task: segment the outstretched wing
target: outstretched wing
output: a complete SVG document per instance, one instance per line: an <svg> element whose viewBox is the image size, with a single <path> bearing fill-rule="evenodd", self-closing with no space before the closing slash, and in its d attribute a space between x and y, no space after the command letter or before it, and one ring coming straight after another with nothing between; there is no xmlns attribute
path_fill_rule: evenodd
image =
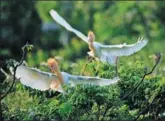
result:
<svg viewBox="0 0 165 121"><path fill-rule="evenodd" d="M16 78L20 78L21 83L24 85L28 86L32 88L44 91L50 89L50 87L52 80L57 80L57 79L56 75L55 75L51 73L43 72L37 69L31 68L24 66L22 66L22 65L18 67L16 71Z"/></svg>
<svg viewBox="0 0 165 121"><path fill-rule="evenodd" d="M107 79L95 77L83 76L70 75L69 80L69 81L73 87L74 86L77 84L89 84L93 85L104 86L117 83L119 80L119 79L120 78L116 77L112 79Z"/></svg>
<svg viewBox="0 0 165 121"><path fill-rule="evenodd" d="M141 38L139 38L137 42L138 43L126 45L128 44L124 43L126 44L116 45L101 45L100 43L100 50L102 54L106 54L107 56L107 54L115 56L127 56L132 54L140 50L147 44L148 40Z"/></svg>
<svg viewBox="0 0 165 121"><path fill-rule="evenodd" d="M62 26L66 28L64 29L68 29L67 30L72 32L76 34L77 36L83 40L88 43L88 37L83 34L77 30L73 28L72 27L72 26L67 23L55 10L50 10L50 14L56 22L60 24Z"/></svg>

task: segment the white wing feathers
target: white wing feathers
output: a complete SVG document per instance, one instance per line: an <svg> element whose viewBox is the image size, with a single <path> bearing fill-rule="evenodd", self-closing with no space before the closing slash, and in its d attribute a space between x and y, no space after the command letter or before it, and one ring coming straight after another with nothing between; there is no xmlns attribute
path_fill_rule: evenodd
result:
<svg viewBox="0 0 165 121"><path fill-rule="evenodd" d="M74 86L77 84L89 84L93 85L104 86L114 84L118 82L119 81L119 77L116 77L112 79L105 79L96 77L82 76L70 75L69 80L69 81L73 87Z"/></svg>
<svg viewBox="0 0 165 121"><path fill-rule="evenodd" d="M16 78L20 78L21 83L27 86L30 86L32 88L44 91L50 89L50 85L52 81L52 80L57 78L56 76L50 73L44 72L41 71L37 69L31 68L24 66L22 66L22 65L18 67L16 71Z"/></svg>
<svg viewBox="0 0 165 121"><path fill-rule="evenodd" d="M73 32L74 33L80 38L86 42L88 43L88 37L83 34L79 31L71 27L72 26L68 24L55 10L50 10L50 14L54 20L62 26L69 31Z"/></svg>
<svg viewBox="0 0 165 121"><path fill-rule="evenodd" d="M61 85L57 88L51 88L51 85L54 83L52 82L58 80L56 75L52 74L53 73L44 72L34 68L30 68L22 65L18 67L16 71L16 78L20 79L20 80L22 84L30 87L34 89L37 89L43 91L50 89L60 92L65 93ZM116 83L120 80L118 79L120 78L116 77L112 79L105 79L96 77L82 76L78 76L67 74L67 76L65 72L62 72L65 80L66 85L68 82L71 83L72 86L76 86L78 84L89 84L93 85L104 86ZM66 79L65 77L66 75Z"/></svg>
<svg viewBox="0 0 165 121"><path fill-rule="evenodd" d="M110 55L117 56L127 56L132 54L140 50L147 44L148 40L141 38L139 38L137 42L138 43L132 44L127 45L126 43L119 45L101 45L100 43L100 49L102 54L106 53L105 54L109 53L108 54Z"/></svg>
<svg viewBox="0 0 165 121"><path fill-rule="evenodd" d="M108 52L103 52L100 57L100 60L103 62L107 62L112 65L115 65L117 60L117 56L110 55Z"/></svg>

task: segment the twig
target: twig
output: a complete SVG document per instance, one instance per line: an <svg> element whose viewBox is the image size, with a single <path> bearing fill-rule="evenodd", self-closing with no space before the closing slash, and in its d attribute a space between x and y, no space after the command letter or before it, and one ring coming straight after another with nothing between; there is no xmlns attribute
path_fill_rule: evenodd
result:
<svg viewBox="0 0 165 121"><path fill-rule="evenodd" d="M119 58L120 57L116 56L116 60L115 67L116 72L115 76L118 76L118 62ZM108 59L106 59L107 64L111 66L112 64L111 65L108 61Z"/></svg>
<svg viewBox="0 0 165 121"><path fill-rule="evenodd" d="M1 100L5 97L7 96L7 95L11 90L12 89L15 82L16 77L15 76L17 67L14 67L14 75L13 79L12 84L7 92L2 96L0 100Z"/></svg>
<svg viewBox="0 0 165 121"><path fill-rule="evenodd" d="M152 74L152 73L160 61L161 57L161 54L159 53L155 56L157 56L157 59L155 64L151 70L151 71L147 73L145 72L139 84L127 95L122 98L122 100L123 100L132 94L141 84L144 80L146 76Z"/></svg>
<svg viewBox="0 0 165 121"><path fill-rule="evenodd" d="M87 66L94 58L92 56L85 64L82 69L80 75L82 75L82 74L85 70Z"/></svg>
<svg viewBox="0 0 165 121"><path fill-rule="evenodd" d="M23 49L22 57L19 63L12 67L14 68L13 71L14 71L12 83L10 87L6 93L2 96L0 97L0 101L5 97L6 97L13 87L16 79L16 76L15 78L17 67L20 66L22 64L25 57L26 52L25 49L25 48L28 44L27 42L26 45L25 44L23 48L22 51Z"/></svg>
<svg viewBox="0 0 165 121"><path fill-rule="evenodd" d="M9 76L2 68L1 68L0 67L0 71L5 75L8 80Z"/></svg>
<svg viewBox="0 0 165 121"><path fill-rule="evenodd" d="M143 82L146 75L143 75L142 80L140 82L129 94L122 98L122 100L123 100L132 94L141 84Z"/></svg>
<svg viewBox="0 0 165 121"><path fill-rule="evenodd" d="M142 79L138 85L126 96L122 98L122 100L126 98L132 94L140 85L143 81L146 76L152 74L152 73L160 61L161 57L161 55L159 52L157 55L157 59L155 64L151 70L151 71L147 73L145 71L145 73L142 78ZM103 114L103 118L105 116L107 112L110 107L108 105L107 105ZM154 98L150 105L147 106L148 109L153 103L155 99ZM138 117L135 119L139 119L137 118L146 110L140 112ZM113 107L114 106L111 107L112 109ZM156 97L155 96L155 98L156 98ZM102 118L102 120L103 120L103 119Z"/></svg>

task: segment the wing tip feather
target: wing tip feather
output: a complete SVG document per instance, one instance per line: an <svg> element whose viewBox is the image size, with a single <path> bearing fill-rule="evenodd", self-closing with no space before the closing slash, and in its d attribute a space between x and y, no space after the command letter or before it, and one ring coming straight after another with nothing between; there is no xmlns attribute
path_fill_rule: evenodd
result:
<svg viewBox="0 0 165 121"><path fill-rule="evenodd" d="M51 9L49 12L50 14L57 13L55 10Z"/></svg>

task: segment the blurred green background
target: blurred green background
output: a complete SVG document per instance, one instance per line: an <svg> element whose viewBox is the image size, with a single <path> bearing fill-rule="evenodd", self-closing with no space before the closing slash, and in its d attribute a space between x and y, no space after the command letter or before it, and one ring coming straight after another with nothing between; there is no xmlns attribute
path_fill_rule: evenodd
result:
<svg viewBox="0 0 165 121"><path fill-rule="evenodd" d="M0 11L1 22L0 33L1 31L0 42L0 61L12 58L19 61L21 57L21 47L28 42L34 45L34 49L28 53L25 59L29 66L40 68L41 70L50 71L41 65L42 62L46 62L49 57L59 56L63 58L62 62L60 64L61 70L73 74L80 75L82 69L88 58L87 52L89 52L88 45L74 34L66 30L54 21L48 12L52 9L56 10L62 17L76 29L87 35L88 31L93 31L96 37L96 41L105 44L117 44L126 43L131 44L136 42L140 36L149 39L148 44L141 50L133 55L119 58L119 73L121 80L118 85L103 87L78 86L75 88L65 87L70 93L66 96L57 93L49 90L45 92L32 89L17 82L9 95L3 100L2 105L3 116L7 120L33 120L56 119L64 120L68 119L73 120L122 120L130 120L136 117L140 111L146 107L156 96L156 100L152 108L148 109L140 119L147 119L149 120L164 117L165 111L165 95L165 61L164 57L165 51L165 16L164 12L165 8L165 2L159 1L103 1L62 1L42 1L19 0L15 1L1 1L1 13ZM95 62L91 62L82 75L98 76L105 78L112 78L115 74L115 68L105 63ZM151 69L154 63L153 55L158 52L162 52L162 59L160 64L152 75L146 77L145 81L133 95L122 101L122 96L129 93L141 80L141 78L144 73L144 67ZM0 87L3 94L6 91L10 84L10 81L4 81ZM110 106L105 115L103 115L107 106Z"/></svg>

